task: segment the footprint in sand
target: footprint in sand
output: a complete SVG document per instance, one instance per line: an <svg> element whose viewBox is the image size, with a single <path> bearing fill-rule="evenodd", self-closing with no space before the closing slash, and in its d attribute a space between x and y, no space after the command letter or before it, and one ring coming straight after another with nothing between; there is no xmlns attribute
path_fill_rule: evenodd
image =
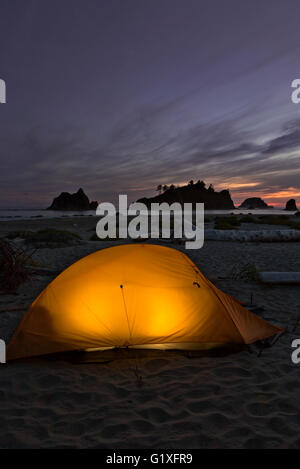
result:
<svg viewBox="0 0 300 469"><path fill-rule="evenodd" d="M145 369L149 370L150 371L156 371L159 369L160 369L165 366L170 364L170 361L165 359L154 359L152 360L151 360L145 364Z"/></svg>
<svg viewBox="0 0 300 469"><path fill-rule="evenodd" d="M247 409L250 414L257 417L263 417L268 415L272 413L274 410L273 406L267 403L263 402L258 402L256 403L252 403L247 406Z"/></svg>
<svg viewBox="0 0 300 469"><path fill-rule="evenodd" d="M196 414L200 413L207 414L211 412L216 410L215 406L211 401L207 400L202 400L200 401L196 401L192 402L187 405L188 410L192 413L196 413Z"/></svg>
<svg viewBox="0 0 300 469"><path fill-rule="evenodd" d="M128 425L124 424L118 424L114 425L109 425L103 428L102 432L101 433L102 438L107 439L114 439L116 436L119 440L121 434L128 430Z"/></svg>
<svg viewBox="0 0 300 469"><path fill-rule="evenodd" d="M295 431L290 428L286 423L285 419L281 417L274 417L269 420L269 421L268 425L271 430L278 434L279 434L287 436L291 436L295 435Z"/></svg>
<svg viewBox="0 0 300 469"><path fill-rule="evenodd" d="M150 432L154 430L154 426L149 421L142 419L138 419L140 420L134 420L130 426L134 427L137 431L137 432L146 433Z"/></svg>
<svg viewBox="0 0 300 469"><path fill-rule="evenodd" d="M152 408L145 409L139 412L140 416L141 415L148 420L150 420L154 422L155 423L163 423L170 420L170 415L166 411L161 408L157 407L150 407Z"/></svg>

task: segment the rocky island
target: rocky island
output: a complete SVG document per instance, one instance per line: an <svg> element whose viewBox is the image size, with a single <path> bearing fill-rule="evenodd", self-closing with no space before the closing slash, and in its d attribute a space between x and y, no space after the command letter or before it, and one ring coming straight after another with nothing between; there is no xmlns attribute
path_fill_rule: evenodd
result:
<svg viewBox="0 0 300 469"><path fill-rule="evenodd" d="M289 199L286 204L285 210L288 211L292 211L297 212L298 210L296 203L296 200L294 199Z"/></svg>
<svg viewBox="0 0 300 469"><path fill-rule="evenodd" d="M81 187L76 193L71 194L67 192L62 192L58 197L54 198L53 203L46 209L49 210L76 211L87 210L96 210L98 203L97 201L92 201L90 202L88 198Z"/></svg>
<svg viewBox="0 0 300 469"><path fill-rule="evenodd" d="M238 207L241 209L253 210L254 209L269 209L274 207L267 205L261 198L257 197L251 197L253 198L248 198Z"/></svg>
<svg viewBox="0 0 300 469"><path fill-rule="evenodd" d="M205 210L230 210L235 208L235 207L228 190L223 190L219 192L215 191L211 184L207 189L206 185L203 181L199 181L196 183L190 181L187 185L178 187L173 185L167 186L158 186L159 195L149 198L143 197L136 202L141 202L149 207L151 203L161 203L166 202L170 204L177 202L181 204L186 203L205 203Z"/></svg>

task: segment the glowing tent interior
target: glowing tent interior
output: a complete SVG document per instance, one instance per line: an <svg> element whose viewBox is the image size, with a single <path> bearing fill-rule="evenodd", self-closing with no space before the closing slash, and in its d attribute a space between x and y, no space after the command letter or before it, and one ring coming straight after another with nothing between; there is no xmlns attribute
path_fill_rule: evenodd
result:
<svg viewBox="0 0 300 469"><path fill-rule="evenodd" d="M8 359L13 359L65 351L117 347L137 347L191 349L199 349L224 344L248 344L281 333L283 329L269 323L242 307L238 301L217 289L210 281L206 279L193 262L184 254L177 250L162 246L147 244L130 244L103 249L79 260L64 271L49 284L33 303L23 318L8 345L7 352Z"/></svg>

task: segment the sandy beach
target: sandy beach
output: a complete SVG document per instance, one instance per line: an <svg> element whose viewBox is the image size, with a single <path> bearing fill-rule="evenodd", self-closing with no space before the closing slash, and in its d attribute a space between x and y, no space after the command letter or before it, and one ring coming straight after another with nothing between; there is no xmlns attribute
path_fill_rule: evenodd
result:
<svg viewBox="0 0 300 469"><path fill-rule="evenodd" d="M204 274L221 289L246 304L252 303L261 309L261 315L268 320L288 328L287 332L271 349L266 349L260 357L253 351L246 350L221 356L195 356L182 352L157 351L144 354L135 351L129 356L103 357L103 363L72 363L67 360L53 360L39 359L3 364L0 369L1 402L0 448L7 448L215 448L300 448L299 430L300 426L299 367L291 362L291 340L300 337L300 325L292 332L299 309L299 286L264 286L255 280L237 278L231 274L247 263L255 264L257 270L280 271L300 271L300 244L295 242L279 243L255 243L207 241L201 250L186 252ZM89 241L95 229L95 220L92 216L66 219L12 221L0 224L0 237L13 231L34 230L49 226L72 231L81 236L80 244L66 247L39 247L32 257L45 268L61 271L80 258L92 252L118 243L118 241ZM25 310L9 311L17 306L28 306L54 276L37 273L19 287L18 294L0 294L0 337L8 341ZM171 247L185 251L184 246L170 243Z"/></svg>
<svg viewBox="0 0 300 469"><path fill-rule="evenodd" d="M0 1L0 122L0 449L103 449L100 455L150 454L138 449L193 455L192 461L158 459L157 463L200 464L199 449L300 449L300 138L299 1L176 0ZM132 460L100 460L99 462L131 464ZM156 462L141 457L140 465Z"/></svg>

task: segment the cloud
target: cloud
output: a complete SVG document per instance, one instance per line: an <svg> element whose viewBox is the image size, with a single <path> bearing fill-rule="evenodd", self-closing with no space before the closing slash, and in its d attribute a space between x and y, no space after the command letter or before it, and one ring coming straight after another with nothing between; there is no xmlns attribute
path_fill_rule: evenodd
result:
<svg viewBox="0 0 300 469"><path fill-rule="evenodd" d="M300 120L285 123L277 136L262 144L257 144L258 136L250 132L244 121L245 115L225 116L220 121L204 122L188 127L184 118L184 112L179 113L180 103L172 101L161 106L145 106L118 123L112 131L99 141L93 140L74 128L64 128L57 132L50 132L38 127L31 129L24 135L10 135L2 139L0 156L3 163L0 180L2 190L1 205L23 205L48 206L53 196L62 191L73 191L82 186L91 198L101 200L115 200L119 193L127 193L134 200L144 195L151 195L158 183L177 183L181 181L193 179L203 179L221 187L225 181L232 182L232 189L234 194L244 193L244 184L248 184L247 193L254 193L263 188L275 193L292 187L299 188L300 162ZM183 116L180 121L178 114Z"/></svg>
<svg viewBox="0 0 300 469"><path fill-rule="evenodd" d="M284 127L284 133L276 138L272 139L267 143L263 152L265 154L270 154L274 155L278 153L287 153L293 150L298 149L300 150L300 120L294 120L287 123Z"/></svg>

